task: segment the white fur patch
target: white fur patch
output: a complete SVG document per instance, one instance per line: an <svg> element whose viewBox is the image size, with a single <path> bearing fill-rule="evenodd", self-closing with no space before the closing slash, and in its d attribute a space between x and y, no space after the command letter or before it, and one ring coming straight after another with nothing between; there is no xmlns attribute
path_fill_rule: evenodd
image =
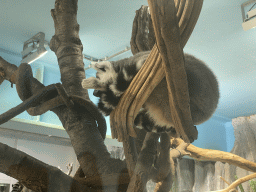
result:
<svg viewBox="0 0 256 192"><path fill-rule="evenodd" d="M134 76L129 76L124 68L122 71L124 75L124 79L127 81L130 81L133 77ZM134 73L134 75L135 75L135 74Z"/></svg>
<svg viewBox="0 0 256 192"><path fill-rule="evenodd" d="M136 67L137 71L141 68L145 61L144 59L140 59L136 64Z"/></svg>
<svg viewBox="0 0 256 192"><path fill-rule="evenodd" d="M119 97L120 96L124 93L123 91L119 91L116 89L116 85L115 84L111 84L109 87L112 92L113 92L115 96Z"/></svg>
<svg viewBox="0 0 256 192"><path fill-rule="evenodd" d="M111 84L115 82L116 82L117 76L117 75L111 63L112 62L107 61L103 61L105 62L96 63L91 67L96 70L97 70L96 76L97 76L102 83L102 84L106 85L107 84ZM102 70L103 69L105 70Z"/></svg>

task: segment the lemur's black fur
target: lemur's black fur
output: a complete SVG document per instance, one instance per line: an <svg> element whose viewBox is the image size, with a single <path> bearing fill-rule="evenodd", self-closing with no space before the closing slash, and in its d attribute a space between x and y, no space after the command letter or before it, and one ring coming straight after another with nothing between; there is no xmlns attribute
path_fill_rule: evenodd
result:
<svg viewBox="0 0 256 192"><path fill-rule="evenodd" d="M137 73L139 69L136 69L136 60L129 60L128 58L121 60L120 59L120 64L119 61L115 61L114 65L113 66L115 71L118 75L117 78L116 89L121 92L125 92L125 91L129 86L132 80ZM116 96L113 92L109 87L110 83L107 86L106 91L102 91L96 90L93 93L93 95L100 98L98 103L98 107L99 109L105 116L109 116L113 109L117 106L121 96ZM139 128L142 128L148 132L152 132L153 128L154 128L156 133L167 132L172 131L172 134L176 132L174 128L171 127L167 128L166 126L160 127L162 126L155 125L154 121L150 118L145 109L142 109L138 114L135 119L134 121L134 125ZM127 79L125 77L124 71L127 73L125 74L131 78ZM128 63L124 66L123 64L124 62ZM146 58L143 60L143 64L145 62ZM103 103L107 102L108 104L106 105ZM139 53L135 56L137 56L141 53Z"/></svg>
<svg viewBox="0 0 256 192"><path fill-rule="evenodd" d="M114 95L112 91L108 88L106 92L105 91L101 91L95 90L93 94L95 96L100 98L98 103L98 107L101 112L106 116L109 116L113 109L117 106L121 96L118 97ZM142 109L138 114L135 119L134 121L134 125L138 128L143 128L145 131L150 132L154 129L156 133L167 132L172 131L173 134L175 134L175 129L171 127L161 126L155 125L154 121L152 120L146 112L148 112L146 110ZM111 107L107 107L103 104L102 99L104 97L106 102L107 101L113 106Z"/></svg>
<svg viewBox="0 0 256 192"><path fill-rule="evenodd" d="M94 89L94 95L100 98L98 104L98 108L104 115L108 116L117 105L122 95L129 86L132 80L146 60L150 52L148 51L139 53L129 58L124 59L112 62L103 62L95 64L91 67L97 70L96 77L92 77L83 80L82 85L84 89ZM216 109L218 104L219 96L218 82L215 76L205 63L193 56L188 54L184 54L185 68L187 76L190 101L190 107L192 119L195 125L201 124L210 118ZM160 132L168 132L174 130L172 127L173 123L172 117L170 109L166 79L164 78L155 88L143 106L135 119L134 125L139 128L143 128L147 131Z"/></svg>

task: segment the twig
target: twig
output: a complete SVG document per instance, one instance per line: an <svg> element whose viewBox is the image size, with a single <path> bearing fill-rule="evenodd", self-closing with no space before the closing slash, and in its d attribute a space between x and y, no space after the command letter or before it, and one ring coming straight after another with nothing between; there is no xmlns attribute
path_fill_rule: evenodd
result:
<svg viewBox="0 0 256 192"><path fill-rule="evenodd" d="M224 179L221 175L220 178L221 179L227 184L230 185L230 184L226 179L225 181L225 177Z"/></svg>
<svg viewBox="0 0 256 192"><path fill-rule="evenodd" d="M253 174L246 176L237 180L230 185L230 186L223 190L219 190L218 192L229 192L233 189L237 187L239 185L245 182L254 178L256 178L256 173L253 173ZM211 191L214 192L216 191Z"/></svg>

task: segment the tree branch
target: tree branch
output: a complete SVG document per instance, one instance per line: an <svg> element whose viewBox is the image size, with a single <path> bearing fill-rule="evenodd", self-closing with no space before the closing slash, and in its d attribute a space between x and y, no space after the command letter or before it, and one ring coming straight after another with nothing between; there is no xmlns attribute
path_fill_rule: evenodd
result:
<svg viewBox="0 0 256 192"><path fill-rule="evenodd" d="M82 51L83 50L83 46L79 37L79 26L77 22L77 0L55 0L55 8L50 11L54 22L55 33L50 42L50 47L52 51L54 51L57 57L61 75L61 81L68 95L74 95L85 99L89 99L87 90L83 89L81 83L85 76ZM60 107L54 111L59 117L70 138L78 160L86 177L91 177L97 175L101 175L113 173L118 173L125 169L125 164L121 161L112 161L102 138L94 120L89 112L76 110L64 107Z"/></svg>
<svg viewBox="0 0 256 192"><path fill-rule="evenodd" d="M186 151L189 153L185 154L197 160L202 161L202 160L207 161L219 161L228 163L239 167L252 172L256 172L256 163L249 161L245 159L234 154L233 154L226 152L216 150L204 149L198 148L191 144L188 144ZM180 145L185 143L182 139L176 138L171 140L171 143L175 145Z"/></svg>
<svg viewBox="0 0 256 192"><path fill-rule="evenodd" d="M51 110L58 116L70 138L79 162L84 172L87 177L98 175L113 173L119 173L126 170L125 164L120 160L115 160L111 159L103 140L105 133L101 135L92 116L88 111L82 110L70 109L65 106L60 106ZM82 88L81 82L85 77L84 67L82 53L82 45L78 35L79 27L76 21L77 1L75 0L70 1L66 0L62 1L56 0L55 4L56 8L51 12L54 20L56 33L51 42L50 48L57 54L61 73L61 79L65 88L67 91L68 95L76 95L77 97L88 98L87 91ZM18 74L16 66L7 62L0 57L0 63L1 75L4 71L4 78L8 80L12 83L16 83L16 75ZM31 91L32 95L36 95L45 86L32 77L28 70L28 73L23 73L30 76L28 90ZM30 94L26 96L22 94L21 99L26 99ZM22 92L27 93L23 89Z"/></svg>
<svg viewBox="0 0 256 192"><path fill-rule="evenodd" d="M0 143L0 172L4 173L22 182L26 187L35 191L67 191L76 192L84 192L86 191L91 192L96 191L79 183L75 180L58 169L52 166L46 164L30 156L23 152L19 151L4 144Z"/></svg>
<svg viewBox="0 0 256 192"><path fill-rule="evenodd" d="M165 133L163 133L162 135L161 133L160 144L160 154L159 154L156 162L155 167L150 174L150 178L156 183L164 181L167 176L172 172L175 173L175 170L172 170L172 168L171 164L174 164L173 160L170 157L170 140L169 136Z"/></svg>
<svg viewBox="0 0 256 192"><path fill-rule="evenodd" d="M67 1L68 0L63 1L57 0L55 2L55 8L51 10L51 14L54 22L55 34L52 38L50 42L50 47L52 51L56 53L61 74L61 80L63 85L65 89L69 95L76 95L84 98L89 99L88 95L87 90L83 89L81 83L84 78L85 80L85 73L84 68L83 57L82 53L83 47L82 43L79 37L79 25L77 22L77 0Z"/></svg>
<svg viewBox="0 0 256 192"><path fill-rule="evenodd" d="M0 67L2 71L5 75L5 80L8 80L10 83L15 84L16 82L16 74L15 74L18 68L17 66L8 62L1 57L0 58ZM32 78L30 83L31 85L31 90L33 95L38 93L41 89L45 87L45 86L36 79L34 78Z"/></svg>
<svg viewBox="0 0 256 192"><path fill-rule="evenodd" d="M154 192L170 192L172 187L173 182L173 178L174 178L172 174L170 172L167 177L162 181L157 183L155 187Z"/></svg>
<svg viewBox="0 0 256 192"><path fill-rule="evenodd" d="M237 186L243 183L252 179L256 178L256 173L253 173L253 174L245 176L245 177L239 179L234 182L228 187L227 188L222 190L218 190L218 191L219 192L231 192L231 190L235 189ZM213 192L217 192L217 191L211 191Z"/></svg>
<svg viewBox="0 0 256 192"><path fill-rule="evenodd" d="M146 186L147 180L148 182L149 176L148 178L151 169L154 162L154 159L156 155L157 149L157 144L159 136L158 134L152 133L147 133L146 137L144 141L143 146L139 155L134 172L128 187L127 192L135 192L144 191Z"/></svg>
<svg viewBox="0 0 256 192"><path fill-rule="evenodd" d="M151 177L153 181L157 183L155 187L155 192L169 192L171 189L173 181L173 179L175 176L175 170L174 159L172 158L170 158L170 139L166 132L161 134L160 147L160 153L155 166L156 169L151 169L154 171L150 173L150 177Z"/></svg>
<svg viewBox="0 0 256 192"><path fill-rule="evenodd" d="M154 40L154 31L153 33L152 23L149 11L148 6L141 6L141 8L140 9L136 11L136 14L133 23L131 41L130 39L131 50L133 54L135 54L142 51L146 51L151 50L154 45L155 41Z"/></svg>

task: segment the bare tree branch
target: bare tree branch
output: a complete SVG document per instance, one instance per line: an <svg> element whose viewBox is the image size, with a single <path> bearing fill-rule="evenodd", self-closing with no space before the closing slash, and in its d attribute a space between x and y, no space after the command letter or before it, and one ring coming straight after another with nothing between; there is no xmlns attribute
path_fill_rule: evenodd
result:
<svg viewBox="0 0 256 192"><path fill-rule="evenodd" d="M4 144L0 143L0 172L4 173L22 182L26 187L35 191L52 191L50 192L59 191L68 191L75 192L79 191L83 192L87 191L90 192L94 192L95 190L89 188L81 184L64 173L60 170L56 168L46 164L34 158L23 152L19 151Z"/></svg>
<svg viewBox="0 0 256 192"><path fill-rule="evenodd" d="M54 21L55 33L50 42L50 47L52 51L54 51L58 59L58 62L61 74L61 81L68 95L73 95L88 99L88 91L82 88L81 83L85 76L82 52L83 47L79 37L79 26L77 22L77 0L63 0L65 1L56 0L55 4L55 8L51 10L51 14ZM80 112L76 110L64 107L60 107L54 111L59 117L70 138L79 162L86 177L111 173L120 172L125 168L124 163L121 161L114 163L110 157L101 135L92 116L87 111Z"/></svg>
<svg viewBox="0 0 256 192"><path fill-rule="evenodd" d="M228 187L227 188L222 190L218 190L218 191L219 192L230 192L234 190L237 186L243 183L252 179L256 178L256 173L253 173L253 174L245 176L245 177L239 179L234 182ZM217 191L211 191L213 192L217 192Z"/></svg>
<svg viewBox="0 0 256 192"><path fill-rule="evenodd" d="M132 33L130 44L132 53L135 54L142 51L146 51L151 50L154 45L155 42L153 29L152 27L152 23L149 11L148 6L141 6L141 8L140 9L136 11L136 15L133 22Z"/></svg>
<svg viewBox="0 0 256 192"><path fill-rule="evenodd" d="M149 178L149 174L152 167L154 163L154 159L156 155L157 149L157 144L159 136L158 134L152 133L147 133L146 137L143 144L142 148L137 161L133 176L132 177L128 187L127 192L134 192L145 191L146 184Z"/></svg>
<svg viewBox="0 0 256 192"><path fill-rule="evenodd" d="M161 133L160 144L160 149L159 151L160 153L157 159L155 166L154 166L155 168L151 170L150 177L156 183L164 181L169 174L173 171L173 174L175 174L175 170L172 170L172 169L171 164L174 164L173 160L170 157L170 140L169 136L165 133L163 133L162 135Z"/></svg>
<svg viewBox="0 0 256 192"><path fill-rule="evenodd" d="M188 154L184 154L200 161L204 160L205 161L219 161L228 163L239 167L252 172L256 172L256 163L252 162L234 154L217 150L203 149L193 146L195 145L189 144L188 145L186 149L187 153ZM184 142L182 139L176 138L171 140L171 143L177 145L177 146L185 143Z"/></svg>

